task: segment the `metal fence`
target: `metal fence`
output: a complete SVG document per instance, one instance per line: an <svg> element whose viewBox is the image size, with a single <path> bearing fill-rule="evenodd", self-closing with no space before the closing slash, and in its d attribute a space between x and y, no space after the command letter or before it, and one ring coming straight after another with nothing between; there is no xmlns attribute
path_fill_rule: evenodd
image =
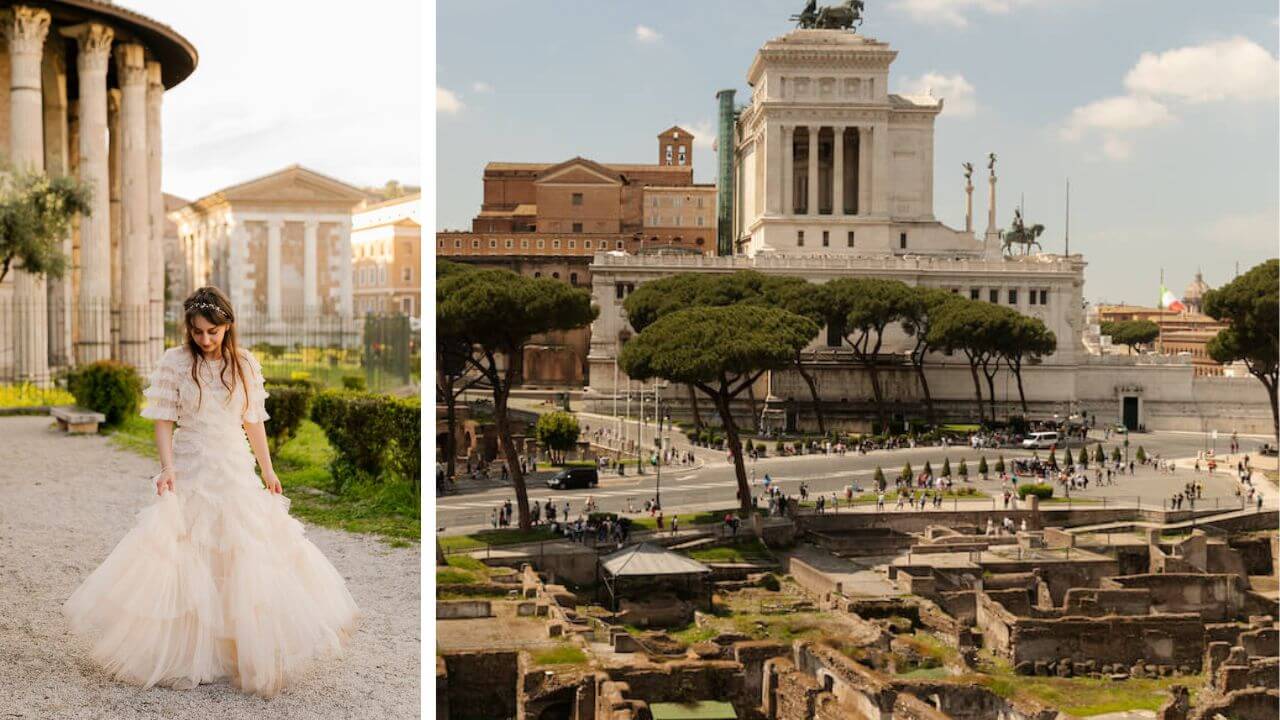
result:
<svg viewBox="0 0 1280 720"><path fill-rule="evenodd" d="M180 304L123 306L106 301L81 301L50 292L42 302L19 297L0 298L0 383L49 384L75 365L98 359L115 359L138 365L151 365L165 349L183 342L182 309ZM368 390L387 391L418 383L421 330L417 320L401 314L372 314L346 317L309 308L285 308L274 316L262 310L239 308L236 326L240 345L253 350L268 377L307 377L330 387L342 387L345 378L361 378Z"/></svg>

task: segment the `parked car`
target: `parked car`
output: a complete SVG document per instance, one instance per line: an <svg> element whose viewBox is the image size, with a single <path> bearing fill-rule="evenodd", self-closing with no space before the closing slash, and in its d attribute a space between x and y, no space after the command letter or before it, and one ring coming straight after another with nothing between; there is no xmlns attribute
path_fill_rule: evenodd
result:
<svg viewBox="0 0 1280 720"><path fill-rule="evenodd" d="M547 481L547 486L552 489L578 489L598 486L598 469L591 467L580 467L562 470Z"/></svg>
<svg viewBox="0 0 1280 720"><path fill-rule="evenodd" d="M1058 432L1040 432L1030 433L1022 442L1022 447L1028 449L1047 449L1060 444L1060 437Z"/></svg>

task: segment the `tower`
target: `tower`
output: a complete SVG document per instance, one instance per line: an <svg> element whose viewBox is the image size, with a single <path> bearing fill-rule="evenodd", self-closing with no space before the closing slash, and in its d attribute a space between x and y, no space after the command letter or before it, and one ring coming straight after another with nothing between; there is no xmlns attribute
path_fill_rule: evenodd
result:
<svg viewBox="0 0 1280 720"><path fill-rule="evenodd" d="M693 135L686 130L678 126L674 126L658 134L658 165L671 165L692 167L693 159Z"/></svg>

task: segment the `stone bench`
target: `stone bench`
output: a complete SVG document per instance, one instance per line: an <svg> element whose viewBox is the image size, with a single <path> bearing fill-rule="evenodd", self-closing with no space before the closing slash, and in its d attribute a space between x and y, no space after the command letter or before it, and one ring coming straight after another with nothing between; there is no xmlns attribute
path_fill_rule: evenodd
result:
<svg viewBox="0 0 1280 720"><path fill-rule="evenodd" d="M100 423L105 422L105 414L76 406L60 406L51 408L51 414L57 422L60 429L71 434L96 434Z"/></svg>

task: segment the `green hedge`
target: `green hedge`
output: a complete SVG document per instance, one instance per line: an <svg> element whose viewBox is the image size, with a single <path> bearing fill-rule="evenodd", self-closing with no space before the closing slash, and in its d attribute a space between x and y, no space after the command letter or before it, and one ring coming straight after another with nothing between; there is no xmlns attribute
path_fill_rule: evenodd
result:
<svg viewBox="0 0 1280 720"><path fill-rule="evenodd" d="M352 480L379 482L385 480L390 470L396 472L416 489L419 485L420 471L421 407L418 398L399 399L386 395L363 392L329 390L317 394L312 402L311 418L325 433L335 451L335 457L330 467L335 490L339 491Z"/></svg>
<svg viewBox="0 0 1280 720"><path fill-rule="evenodd" d="M76 401L77 405L99 412L106 416L105 427L116 427L139 410L142 396L142 381L134 367L114 360L102 360L85 365L68 374L68 388Z"/></svg>
<svg viewBox="0 0 1280 720"><path fill-rule="evenodd" d="M1023 484L1018 487L1018 494L1020 499L1024 499L1029 495L1033 495L1043 500L1051 498L1054 492L1052 485L1041 483L1033 483L1031 484Z"/></svg>
<svg viewBox="0 0 1280 720"><path fill-rule="evenodd" d="M267 376L264 383L268 386L283 386L297 388L304 388L310 390L313 394L322 388L322 383L308 378L297 378L278 376Z"/></svg>
<svg viewBox="0 0 1280 720"><path fill-rule="evenodd" d="M315 391L310 385L280 384L267 383L266 388L268 395L264 404L270 419L265 425L270 447L273 454L277 453L280 447L295 437L302 421L309 416L310 403Z"/></svg>

